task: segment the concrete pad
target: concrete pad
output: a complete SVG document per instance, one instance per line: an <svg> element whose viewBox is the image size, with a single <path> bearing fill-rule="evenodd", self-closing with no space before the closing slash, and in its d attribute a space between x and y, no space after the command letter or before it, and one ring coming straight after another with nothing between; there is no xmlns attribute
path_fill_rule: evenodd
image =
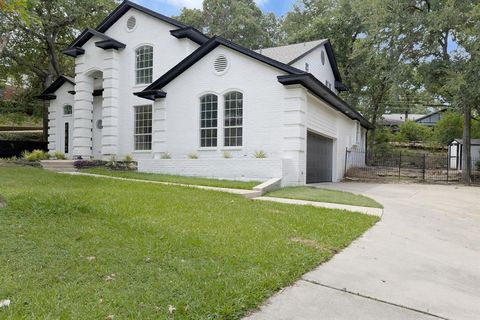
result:
<svg viewBox="0 0 480 320"><path fill-rule="evenodd" d="M440 318L453 319L480 319L480 188L459 186L403 184L328 183L317 186L362 194L373 198L385 206L383 219L363 236L331 260L304 276L303 279L334 288L344 288L348 291L435 315ZM284 319L304 319L296 316L301 308L298 301L280 300L274 297L271 301L273 307L259 314L256 319L268 319L270 309L285 308ZM333 304L317 307L320 316L334 312L342 312L342 304ZM365 302L363 308L360 302L356 307L356 312L365 312L371 314L369 303ZM322 287L319 298L331 299ZM390 319L390 317L373 317L377 319ZM289 309L282 304L289 304Z"/></svg>
<svg viewBox="0 0 480 320"><path fill-rule="evenodd" d="M363 213L364 214L372 215L380 217L383 215L383 209L379 208L375 208L358 206L347 205L341 204L311 201L294 199L281 198L273 197L267 197L263 196L253 199L256 200L269 201L287 204L304 205L308 205L318 207L326 208L343 210Z"/></svg>
<svg viewBox="0 0 480 320"><path fill-rule="evenodd" d="M305 281L299 281L293 286L288 288L272 298L268 304L261 308L261 312L256 313L245 319L250 320L291 320L295 319L310 320L376 320L380 319L397 320L438 320L438 318L410 310L340 291L334 290Z"/></svg>

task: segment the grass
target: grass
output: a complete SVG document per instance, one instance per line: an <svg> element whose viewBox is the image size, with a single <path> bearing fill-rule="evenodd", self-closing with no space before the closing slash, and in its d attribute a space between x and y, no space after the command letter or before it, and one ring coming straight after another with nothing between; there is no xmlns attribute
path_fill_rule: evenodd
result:
<svg viewBox="0 0 480 320"><path fill-rule="evenodd" d="M56 174L33 168L0 168L0 195L5 199L6 207L0 210L0 299L11 299L11 306L0 309L0 319L104 319L110 315L122 319L239 319L258 306L280 288L291 284L303 274L330 258L378 221L376 217L327 209L254 201L230 194L184 187L159 185ZM169 304L177 309L171 315L168 310Z"/></svg>
<svg viewBox="0 0 480 320"><path fill-rule="evenodd" d="M378 208L384 208L381 204L371 198L361 195L348 192L319 188L307 187L288 187L268 193L267 196L274 197L294 199L323 202L351 205Z"/></svg>
<svg viewBox="0 0 480 320"><path fill-rule="evenodd" d="M91 168L89 169L82 169L81 172L98 174L117 177L136 179L165 182L178 183L183 184L198 185L216 187L238 189L245 189L250 190L262 183L258 181L242 181L228 180L193 177L181 176L162 174L145 173L133 171L117 171L106 168Z"/></svg>

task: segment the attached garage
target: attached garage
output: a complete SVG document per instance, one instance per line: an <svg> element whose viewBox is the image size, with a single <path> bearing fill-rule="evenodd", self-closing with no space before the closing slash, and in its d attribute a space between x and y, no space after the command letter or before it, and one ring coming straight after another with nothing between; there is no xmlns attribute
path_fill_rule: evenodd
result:
<svg viewBox="0 0 480 320"><path fill-rule="evenodd" d="M332 182L333 160L333 140L311 132L307 132L307 172L306 183Z"/></svg>

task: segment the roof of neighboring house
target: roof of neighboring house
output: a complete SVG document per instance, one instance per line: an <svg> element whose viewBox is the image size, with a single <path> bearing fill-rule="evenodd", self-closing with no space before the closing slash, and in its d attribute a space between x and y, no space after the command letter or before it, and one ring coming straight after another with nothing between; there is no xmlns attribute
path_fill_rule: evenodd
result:
<svg viewBox="0 0 480 320"><path fill-rule="evenodd" d="M54 94L61 86L67 82L75 86L75 82L73 78L61 75L61 76L56 79L48 88L44 90L40 96L38 96L39 99L46 100L52 100L56 98L56 95Z"/></svg>
<svg viewBox="0 0 480 320"><path fill-rule="evenodd" d="M399 125L405 122L405 113L393 113L389 114L383 114L381 118L382 119L379 119L378 123L386 125ZM408 114L408 120L416 121L416 120L426 116L423 114Z"/></svg>
<svg viewBox="0 0 480 320"><path fill-rule="evenodd" d="M282 46L267 48L256 50L259 53L268 57L286 64L290 65L294 63L319 47L324 45L336 82L335 87L340 91L346 91L347 89L341 82L341 77L336 60L333 48L329 39L321 39L319 40Z"/></svg>
<svg viewBox="0 0 480 320"><path fill-rule="evenodd" d="M471 139L471 145L474 146L480 146L480 139ZM451 142L455 142L454 141L459 143L459 144L463 145L463 139L455 139Z"/></svg>
<svg viewBox="0 0 480 320"><path fill-rule="evenodd" d="M176 34L172 33L172 35L178 38L188 38L197 43L202 44L206 42L209 38L194 28L186 25L170 17L161 14L130 1L125 0L94 29L86 28L63 52L68 55L76 57L75 56L83 53L80 49L91 37L98 36L103 39L104 39L100 45L97 45L103 48L101 45L107 45L111 48L116 47L121 48L123 44L109 37L103 34L129 10L132 8L172 25L174 27L179 28L179 30L171 30L177 32Z"/></svg>
<svg viewBox="0 0 480 320"><path fill-rule="evenodd" d="M243 47L220 37L213 37L207 42L195 51L142 91L134 94L137 96L152 100L159 98L164 98L166 94L162 89L169 83L221 44L222 45L233 50L276 68L288 74L289 75L279 77L278 81L285 85L296 84L300 84L312 92L318 97L330 103L332 107L343 113L352 119L358 120L365 128L372 128L370 122L363 117L360 113L350 106L312 75L303 71Z"/></svg>
<svg viewBox="0 0 480 320"><path fill-rule="evenodd" d="M417 122L421 121L427 118L435 115L439 113L442 113L448 110L447 108L444 108L440 109L434 112L428 114L414 120Z"/></svg>

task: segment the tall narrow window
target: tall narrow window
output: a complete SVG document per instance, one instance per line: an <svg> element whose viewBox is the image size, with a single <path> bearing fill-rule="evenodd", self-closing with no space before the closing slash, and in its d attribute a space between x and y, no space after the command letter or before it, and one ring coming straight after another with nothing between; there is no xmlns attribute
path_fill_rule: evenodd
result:
<svg viewBox="0 0 480 320"><path fill-rule="evenodd" d="M200 147L217 147L217 136L218 114L218 97L212 94L208 94L201 97L200 133Z"/></svg>
<svg viewBox="0 0 480 320"><path fill-rule="evenodd" d="M139 151L146 150L151 150L152 144L152 105L145 105L141 106L135 106L134 142L134 146L135 150Z"/></svg>
<svg viewBox="0 0 480 320"><path fill-rule="evenodd" d="M225 100L224 131L224 146L229 147L242 146L243 140L243 94L239 92L229 92L224 96Z"/></svg>
<svg viewBox="0 0 480 320"><path fill-rule="evenodd" d="M67 122L65 123L64 132L64 153L67 154L69 153L69 123Z"/></svg>
<svg viewBox="0 0 480 320"><path fill-rule="evenodd" d="M148 84L152 82L153 72L153 46L143 46L136 49L136 84Z"/></svg>

